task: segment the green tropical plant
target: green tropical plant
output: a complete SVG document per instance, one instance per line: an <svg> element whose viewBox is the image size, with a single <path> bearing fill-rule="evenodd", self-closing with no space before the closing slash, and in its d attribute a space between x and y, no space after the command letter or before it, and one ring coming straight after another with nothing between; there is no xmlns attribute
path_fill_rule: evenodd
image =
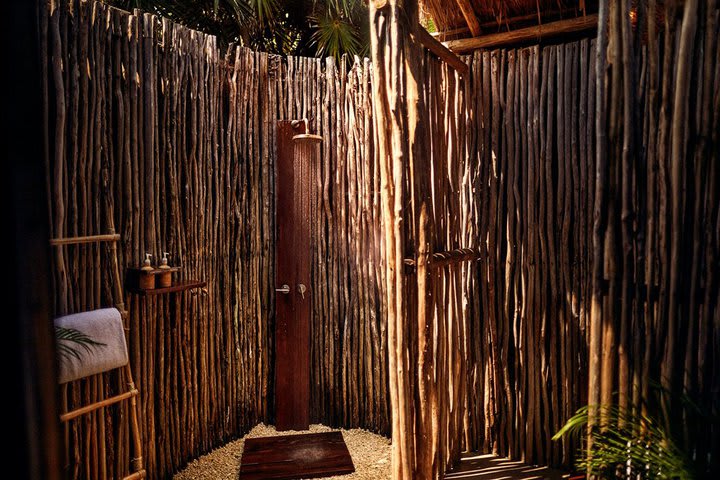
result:
<svg viewBox="0 0 720 480"><path fill-rule="evenodd" d="M583 406L553 437L555 441L566 435L573 436L580 436L583 446L575 464L579 469L602 478L671 479L689 479L693 478L685 456L658 421L646 415L632 412L614 405ZM595 427L591 428L589 438L585 435L590 415L602 420L603 428Z"/></svg>
<svg viewBox="0 0 720 480"><path fill-rule="evenodd" d="M336 56L341 52L349 52L356 53L360 51L360 40L358 32L350 22L336 11L328 10L310 18L315 30L310 37L313 44L317 45L317 56Z"/></svg>
<svg viewBox="0 0 720 480"><path fill-rule="evenodd" d="M217 36L221 45L238 44L266 52L287 55L331 56L338 58L344 54L363 55L367 53L369 42L367 7L363 0L106 0L109 4L128 10L136 8L163 16L192 28Z"/></svg>
<svg viewBox="0 0 720 480"><path fill-rule="evenodd" d="M80 360L84 353L91 353L94 348L101 346L105 346L105 344L94 340L92 338L77 329L55 326L57 353L59 357L68 360L72 358Z"/></svg>

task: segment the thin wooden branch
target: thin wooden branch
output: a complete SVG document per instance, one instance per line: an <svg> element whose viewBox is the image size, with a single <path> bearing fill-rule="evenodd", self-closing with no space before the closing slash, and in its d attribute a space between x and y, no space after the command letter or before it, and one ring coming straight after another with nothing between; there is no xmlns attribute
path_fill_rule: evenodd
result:
<svg viewBox="0 0 720 480"><path fill-rule="evenodd" d="M699 6L697 0L689 0L685 5L680 36L676 74L676 87L673 100L673 117L670 139L671 143L670 158L670 203L671 207L670 226L670 247L669 284L668 323L664 349L665 360L661 369L661 384L668 391L674 391L676 381L673 377L673 370L677 368L675 364L676 344L680 335L678 323L682 269L681 251L682 247L681 242L683 234L682 176L687 148L687 135L685 131L689 125L688 110L689 100L685 86L691 84L691 74L695 37L697 26L697 13ZM669 398L663 397L662 405L666 418L670 418L675 407Z"/></svg>
<svg viewBox="0 0 720 480"><path fill-rule="evenodd" d="M506 28L509 32L509 27L518 23L536 21L538 17L537 11L529 14L484 22L479 24L480 30L488 30ZM431 35L441 41L445 41L451 39L451 37L459 37L471 32L468 27L461 27L440 32L433 32ZM554 10L542 12L541 19L548 20L558 18L560 19L567 14L574 16L575 8L565 8L558 10Z"/></svg>
<svg viewBox="0 0 720 480"><path fill-rule="evenodd" d="M473 36L480 36L481 30L477 17L470 1L468 0L456 0L457 3L468 26L469 30Z"/></svg>
<svg viewBox="0 0 720 480"><path fill-rule="evenodd" d="M519 15L516 17L512 17L484 22L480 24L480 30L490 30L496 32L504 27L506 31L510 31L510 25L514 25L519 23L537 21L538 16L536 11L525 15ZM442 42L454 39L450 37L466 36L471 30L467 27L459 27L441 32L434 32L430 34ZM561 20L564 15L568 13L574 15L575 8L564 8L560 10L552 10L547 12L543 12L541 18L547 20L559 17Z"/></svg>
<svg viewBox="0 0 720 480"><path fill-rule="evenodd" d="M454 37L461 36L465 34L470 33L470 29L466 26L461 27L443 31L437 31L430 33L431 36L439 41L443 42L448 40Z"/></svg>
<svg viewBox="0 0 720 480"><path fill-rule="evenodd" d="M147 474L145 470L142 470L135 472L125 477L123 477L123 480L139 480L143 479L147 477Z"/></svg>
<svg viewBox="0 0 720 480"><path fill-rule="evenodd" d="M106 242L116 242L120 240L120 234L103 234L101 235L84 236L60 238L54 238L50 240L50 245L55 246L75 244L82 244Z"/></svg>
<svg viewBox="0 0 720 480"><path fill-rule="evenodd" d="M433 253L431 257L430 268L441 268L448 265L458 264L463 262L479 260L481 258L481 254L477 249L464 248L453 250ZM411 267L416 267L416 260L412 258L404 258L404 265Z"/></svg>
<svg viewBox="0 0 720 480"><path fill-rule="evenodd" d="M447 265L469 261L477 260L481 258L480 252L476 249L463 248L465 249L459 249L442 252L436 252L432 254L432 259L431 266L434 268L439 268Z"/></svg>
<svg viewBox="0 0 720 480"><path fill-rule="evenodd" d="M421 44L464 76L468 73L469 69L468 65L464 62L455 54L444 45L431 36L422 25L418 25L415 32L416 38Z"/></svg>
<svg viewBox="0 0 720 480"><path fill-rule="evenodd" d="M526 42L538 42L543 40L568 34L589 31L597 28L597 15L587 15L589 16L554 22L543 25L534 26L503 33L491 34L477 37L448 41L443 44L455 53L466 53L477 49L496 48Z"/></svg>
<svg viewBox="0 0 720 480"><path fill-rule="evenodd" d="M61 415L60 418L61 422L66 422L91 412L120 402L136 396L139 394L138 390L133 388L127 392L93 403Z"/></svg>

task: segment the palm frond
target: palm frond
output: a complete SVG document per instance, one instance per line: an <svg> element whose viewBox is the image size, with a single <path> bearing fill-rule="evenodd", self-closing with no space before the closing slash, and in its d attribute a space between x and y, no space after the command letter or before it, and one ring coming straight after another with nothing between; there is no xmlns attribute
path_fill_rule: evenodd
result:
<svg viewBox="0 0 720 480"><path fill-rule="evenodd" d="M325 2L317 2L321 4L324 3L326 6L335 11L340 12L347 18L351 18L359 7L362 5L364 5L362 1L358 0L325 0Z"/></svg>
<svg viewBox="0 0 720 480"><path fill-rule="evenodd" d="M225 0L225 2L229 8L229 10L233 13L237 21L239 26L241 26L246 23L251 19L252 19L253 11L250 5L246 1L242 0Z"/></svg>
<svg viewBox="0 0 720 480"><path fill-rule="evenodd" d="M584 444L576 464L579 469L601 477L615 477L617 472L621 472L623 477L646 479L668 479L672 478L687 479L692 478L685 455L680 451L659 422L649 416L612 405L589 405L579 409L551 439L558 440L564 436L580 436ZM591 428L588 442L585 434L591 413L601 424Z"/></svg>
<svg viewBox="0 0 720 480"><path fill-rule="evenodd" d="M433 33L438 32L438 30L433 20L430 16L429 16L422 18L421 23L426 29L429 33Z"/></svg>
<svg viewBox="0 0 720 480"><path fill-rule="evenodd" d="M271 29L273 33L264 35L260 34L255 36L251 41L250 47L257 50L283 55L291 55L297 51L298 45L302 37L302 33L296 26L289 22L276 20L269 25L265 27L266 30Z"/></svg>
<svg viewBox="0 0 720 480"><path fill-rule="evenodd" d="M162 16L189 27L217 36L221 46L237 43L256 50L285 55L330 55L338 58L344 54L355 55L366 55L369 49L369 20L365 0L114 0L104 0L116 6L129 10L137 8Z"/></svg>
<svg viewBox="0 0 720 480"><path fill-rule="evenodd" d="M91 353L93 349L107 344L96 341L81 331L71 328L59 327L55 326L57 353L59 357L66 359L74 358L80 360L85 353Z"/></svg>
<svg viewBox="0 0 720 480"><path fill-rule="evenodd" d="M273 20L276 16L279 10L279 5L277 0L246 0L249 4L255 13L256 18L260 24L265 24Z"/></svg>
<svg viewBox="0 0 720 480"><path fill-rule="evenodd" d="M350 22L339 12L331 10L328 10L318 15L311 17L311 25L315 29L311 37L311 41L317 48L316 56L330 56L338 58L344 54L357 55L360 51L360 41L359 34L356 27Z"/></svg>

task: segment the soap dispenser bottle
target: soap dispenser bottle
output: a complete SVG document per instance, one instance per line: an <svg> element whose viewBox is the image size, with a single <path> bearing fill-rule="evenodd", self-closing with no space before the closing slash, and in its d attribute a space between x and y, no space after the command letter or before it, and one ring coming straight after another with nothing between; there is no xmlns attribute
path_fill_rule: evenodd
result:
<svg viewBox="0 0 720 480"><path fill-rule="evenodd" d="M159 279L159 286L162 288L170 287L172 284L172 275L171 268L168 264L168 260L169 252L163 252L163 258L161 259L161 263L159 267L161 271L158 275Z"/></svg>
<svg viewBox="0 0 720 480"><path fill-rule="evenodd" d="M144 290L153 289L155 288L155 276L153 273L153 268L151 264L151 260L152 255L149 253L145 253L145 259L141 268L141 272L139 276L139 287Z"/></svg>

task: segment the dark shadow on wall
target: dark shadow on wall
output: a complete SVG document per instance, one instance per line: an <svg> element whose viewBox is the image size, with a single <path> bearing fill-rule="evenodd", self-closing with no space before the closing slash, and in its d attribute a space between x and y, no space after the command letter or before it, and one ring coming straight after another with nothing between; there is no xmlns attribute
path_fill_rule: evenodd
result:
<svg viewBox="0 0 720 480"><path fill-rule="evenodd" d="M4 368L6 375L5 401L11 406L5 413L9 426L4 433L10 441L6 454L12 465L11 469L15 478L39 480L60 479L59 456L60 452L59 421L57 406L57 386L54 365L55 350L49 310L48 271L49 271L46 196L43 171L41 89L37 33L37 2L11 2L5 6L2 32L3 58L11 68L6 69L2 100L2 144L4 172L2 176L3 232L5 236L3 306L3 349L7 359Z"/></svg>

